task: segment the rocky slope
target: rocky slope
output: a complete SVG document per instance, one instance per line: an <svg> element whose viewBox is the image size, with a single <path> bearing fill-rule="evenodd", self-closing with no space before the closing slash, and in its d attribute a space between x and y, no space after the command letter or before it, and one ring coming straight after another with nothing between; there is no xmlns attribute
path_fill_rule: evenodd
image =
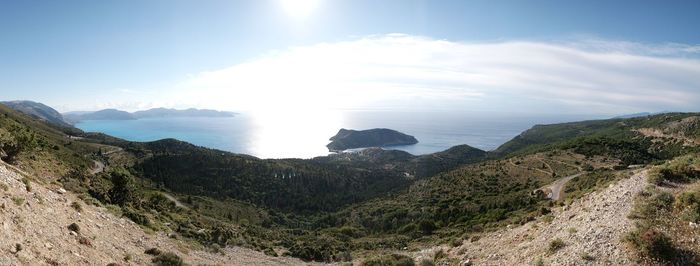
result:
<svg viewBox="0 0 700 266"><path fill-rule="evenodd" d="M105 208L88 205L74 195L53 184L46 185L30 182L30 190L22 181L26 176L0 164L0 255L0 265L106 265L110 263L121 265L149 265L154 257L143 252L147 249L156 247L164 252L172 252L178 255L187 263L193 265L295 265L302 264L300 260L284 257L275 258L248 249L238 248L225 248L219 253L210 252L183 240L171 238L161 233L148 233L128 219L115 216ZM73 222L80 227L77 233L67 229ZM79 212L75 206L75 201L81 205Z"/></svg>
<svg viewBox="0 0 700 266"><path fill-rule="evenodd" d="M514 226L467 240L458 247L450 247L444 246L422 251L412 255L420 261L420 257L432 257L434 253L441 249L445 250L452 261L460 261L464 265L523 265L543 263L545 265L633 265L637 264L630 257L630 252L622 241L622 236L633 228L633 221L627 218L633 206L633 197L646 186L646 171L638 171L628 178L621 180L602 191L592 193L564 207L555 208L550 215L541 217L534 221L521 226ZM549 247L555 239L560 240L563 245L558 249Z"/></svg>

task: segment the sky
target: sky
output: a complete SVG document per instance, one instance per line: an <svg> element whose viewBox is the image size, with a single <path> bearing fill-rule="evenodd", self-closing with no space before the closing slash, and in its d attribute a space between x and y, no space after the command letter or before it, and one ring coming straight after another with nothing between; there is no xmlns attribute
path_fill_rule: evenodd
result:
<svg viewBox="0 0 700 266"><path fill-rule="evenodd" d="M181 1L177 0L63 1L0 1L0 100L26 99L43 102L61 111L91 110L114 108L132 111L156 107L196 107L235 111L278 112L282 110L367 109L438 110L551 113L621 114L645 111L700 111L700 15L700 1L621 1L599 0L577 1L536 0L531 1L319 0Z"/></svg>

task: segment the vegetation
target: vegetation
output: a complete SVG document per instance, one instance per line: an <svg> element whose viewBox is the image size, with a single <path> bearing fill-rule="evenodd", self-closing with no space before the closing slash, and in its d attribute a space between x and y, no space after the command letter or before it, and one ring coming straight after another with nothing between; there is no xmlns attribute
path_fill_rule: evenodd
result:
<svg viewBox="0 0 700 266"><path fill-rule="evenodd" d="M80 232L80 226L75 223L71 223L67 228L71 231L78 233Z"/></svg>
<svg viewBox="0 0 700 266"><path fill-rule="evenodd" d="M700 252L695 244L688 246L683 239L689 235L693 235L693 228L685 228L688 224L696 221L700 215L700 209L698 203L698 196L700 196L700 189L692 189L680 188L672 190L667 189L661 190L657 185L665 185L669 182L689 182L698 177L699 169L695 156L683 156L651 169L649 181L652 185L637 195L634 207L630 217L638 220L635 229L627 233L625 240L638 251L639 256L664 263L697 264L697 256Z"/></svg>
<svg viewBox="0 0 700 266"><path fill-rule="evenodd" d="M547 251L551 254L555 253L566 246L566 243L562 240L558 238L553 240L549 243Z"/></svg>
<svg viewBox="0 0 700 266"><path fill-rule="evenodd" d="M412 258L405 255L395 254L385 255L376 257L372 257L367 259L360 264L362 266L414 266L415 264Z"/></svg>
<svg viewBox="0 0 700 266"><path fill-rule="evenodd" d="M182 259L177 255L171 252L167 252L156 256L152 260L153 264L159 266L178 266L185 265Z"/></svg>
<svg viewBox="0 0 700 266"><path fill-rule="evenodd" d="M586 194L600 189L606 187L620 178L620 174L609 169L600 169L595 171L587 173L572 179L567 183L564 190L565 194L568 199L574 199L579 198Z"/></svg>
<svg viewBox="0 0 700 266"><path fill-rule="evenodd" d="M697 146L687 145L676 139L655 139L639 132L639 128L653 128L690 138L700 138L699 130L694 125L674 126L695 114L667 114L642 118L592 121L533 127L493 152L486 152L464 145L426 156L414 156L404 152L369 149L356 153L340 154L305 160L297 159L267 160L199 147L175 140L138 143L125 141L102 134L84 133L78 130L50 125L0 106L0 148L3 161L17 165L37 176L57 176L59 180L34 180L38 182L58 181L67 189L79 194L86 204L103 205L116 214L124 216L145 227L196 241L212 249L233 245L256 249L272 256L289 255L309 261L349 261L355 253L365 250L397 250L414 245L457 242L463 238L457 236L473 235L509 224L525 223L549 212L550 202L533 192L561 177L585 170L589 172L571 180L564 191L571 198L606 186L618 178L614 168L622 169L631 164L648 164L697 151ZM698 221L698 195L695 191L675 196L647 190L635 212L640 219L656 219L662 212L683 213L688 221ZM692 155L660 166L657 171L661 183L697 180L697 162ZM413 265L413 261L401 255L386 255L366 259L364 265ZM182 263L180 259L154 249L154 263ZM106 171L91 176L88 172L94 160L102 161L109 166ZM640 244L664 243L664 237L649 233ZM554 252L565 245L554 240L549 247ZM288 251L284 254L276 254L280 247ZM124 150L110 155L103 151ZM81 205L74 203L72 207L79 211ZM17 198L18 205L23 204L24 198Z"/></svg>

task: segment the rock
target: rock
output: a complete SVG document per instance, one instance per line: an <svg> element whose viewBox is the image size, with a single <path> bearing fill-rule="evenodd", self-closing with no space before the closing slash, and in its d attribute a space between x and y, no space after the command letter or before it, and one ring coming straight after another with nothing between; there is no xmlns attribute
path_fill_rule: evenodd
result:
<svg viewBox="0 0 700 266"><path fill-rule="evenodd" d="M70 233L69 234L73 236L77 236L77 233L74 231L70 231Z"/></svg>
<svg viewBox="0 0 700 266"><path fill-rule="evenodd" d="M53 246L51 243L47 242L43 245L48 249L50 250L54 247Z"/></svg>
<svg viewBox="0 0 700 266"><path fill-rule="evenodd" d="M699 226L699 224L694 222L689 222L689 226L692 228L698 228Z"/></svg>
<svg viewBox="0 0 700 266"><path fill-rule="evenodd" d="M461 264L458 265L463 266L470 266L472 265L472 261L471 263L470 259L467 259L465 260L459 263Z"/></svg>
<svg viewBox="0 0 700 266"><path fill-rule="evenodd" d="M57 191L57 193L62 194L68 193L67 192L65 189L61 188L60 187Z"/></svg>

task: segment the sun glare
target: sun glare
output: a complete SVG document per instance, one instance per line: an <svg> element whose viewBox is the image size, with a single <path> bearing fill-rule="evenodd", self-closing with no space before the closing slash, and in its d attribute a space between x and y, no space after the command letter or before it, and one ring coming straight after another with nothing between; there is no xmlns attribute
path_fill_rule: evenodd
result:
<svg viewBox="0 0 700 266"><path fill-rule="evenodd" d="M282 6L287 14L293 17L298 18L305 18L312 14L318 5L321 0L280 0Z"/></svg>

